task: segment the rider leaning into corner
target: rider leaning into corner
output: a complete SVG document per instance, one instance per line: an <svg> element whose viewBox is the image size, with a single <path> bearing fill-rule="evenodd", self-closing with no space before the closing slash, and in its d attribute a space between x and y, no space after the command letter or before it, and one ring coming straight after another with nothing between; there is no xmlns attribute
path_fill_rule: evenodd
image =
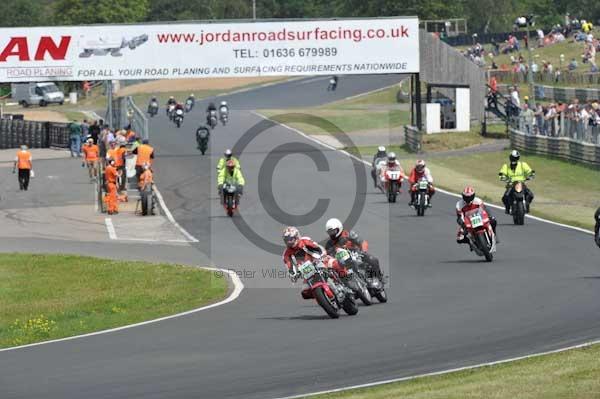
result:
<svg viewBox="0 0 600 399"><path fill-rule="evenodd" d="M459 226L457 233L457 244L470 244L470 241L468 237L464 220L465 213L479 208L486 211L490 220L490 223L496 237L496 243L500 242L496 231L497 221L492 215L490 211L479 197L476 197L474 189L470 186L466 186L462 193L462 199L457 202L456 205L457 222Z"/></svg>
<svg viewBox="0 0 600 399"><path fill-rule="evenodd" d="M344 229L342 223L339 219L333 218L327 221L326 225L326 229L329 239L326 244L326 250L329 255L334 256L337 248L344 248L356 251L361 253L363 260L369 267L369 273L381 280L383 276L380 267L378 259L368 253L368 242L364 240L353 230L349 231Z"/></svg>
<svg viewBox="0 0 600 399"><path fill-rule="evenodd" d="M510 182L521 182L524 188L526 204L526 212L529 213L530 205L534 198L534 195L529 188L525 185L525 181L530 177L535 175L535 171L525 162L520 161L520 154L517 150L513 150L510 155L509 158L510 163L502 166L499 172L500 178L508 178ZM505 213L510 215L510 207L512 202L513 188L512 184L508 184L507 188L502 198L503 203L505 206Z"/></svg>
<svg viewBox="0 0 600 399"><path fill-rule="evenodd" d="M415 184L419 182L423 177L427 180L429 184L429 207L431 207L431 199L435 193L435 189L433 186L433 178L431 173L424 160L418 160L409 175L408 180L411 188L410 192L411 196L411 201L408 206L414 205L415 200L417 192Z"/></svg>
<svg viewBox="0 0 600 399"><path fill-rule="evenodd" d="M386 148L385 146L379 146L377 152L373 157L371 174L374 182L374 187L378 189L378 183L377 166L378 160L383 160L387 159L387 155Z"/></svg>
<svg viewBox="0 0 600 399"><path fill-rule="evenodd" d="M283 261L288 271L291 280L296 281L301 275L294 267L293 257L296 261L296 264L299 265L305 261L310 260L320 260L326 267L331 268L337 272L338 276L342 277L346 277L346 269L334 258L328 255L326 251L316 242L309 237L301 237L299 231L296 227L290 226L284 229L282 237L286 247L283 254Z"/></svg>

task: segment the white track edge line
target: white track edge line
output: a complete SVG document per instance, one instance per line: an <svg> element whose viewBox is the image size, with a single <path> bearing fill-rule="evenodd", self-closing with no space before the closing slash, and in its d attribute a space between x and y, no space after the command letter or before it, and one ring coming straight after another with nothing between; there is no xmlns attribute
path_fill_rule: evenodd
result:
<svg viewBox="0 0 600 399"><path fill-rule="evenodd" d="M242 282L235 272L224 269L208 267L200 267L201 269L214 272L219 272L228 275L234 285L234 289L228 297L218 302L198 308L168 316L123 326L105 330L79 335L52 340L35 343L8 348L0 349L0 352L5 352L54 343L67 341L115 332L155 323L185 316L220 306L233 301L239 297L244 287Z"/></svg>
<svg viewBox="0 0 600 399"><path fill-rule="evenodd" d="M461 371L470 370L518 361L548 355L559 353L571 350L585 348L593 345L600 344L600 340L595 340L576 345L549 351L532 354L516 357L490 362L483 363L451 369L428 373L411 376L397 378L340 388L310 393L276 398L277 399L294 399L341 392L357 389L373 387L393 383L408 381L428 377L443 375Z"/></svg>
<svg viewBox="0 0 600 399"><path fill-rule="evenodd" d="M116 231L111 218L105 218L105 223L109 236L109 237L111 240L115 240L119 239L117 237Z"/></svg>
<svg viewBox="0 0 600 399"><path fill-rule="evenodd" d="M299 130L282 123L273 120L268 117L257 112L253 111L254 114L264 119L267 119L289 130L301 135L306 138L318 144L331 150L339 152L348 156L370 167L371 163L361 158L355 156L342 149L338 149L313 137L310 136ZM594 232L586 229L562 223L557 222L540 217L527 214L526 217L534 220L569 229L588 234L594 234ZM447 195L458 198L462 195L436 187L436 190ZM485 204L487 206L504 211L504 208L498 205L489 202Z"/></svg>
<svg viewBox="0 0 600 399"><path fill-rule="evenodd" d="M198 242L200 241L188 232L181 226L178 223L174 218L170 211L167 207L161 194L155 184L154 189L160 205L168 219L190 242Z"/></svg>

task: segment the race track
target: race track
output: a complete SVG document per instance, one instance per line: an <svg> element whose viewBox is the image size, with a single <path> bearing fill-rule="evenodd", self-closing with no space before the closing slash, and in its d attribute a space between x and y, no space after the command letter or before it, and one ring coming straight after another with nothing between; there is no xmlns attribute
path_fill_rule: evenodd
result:
<svg viewBox="0 0 600 399"><path fill-rule="evenodd" d="M200 241L193 250L167 246L154 248L143 254L199 263L208 255L213 264L240 272L246 288L237 301L218 308L177 319L103 335L0 353L0 396L4 398L228 398L274 398L441 370L554 349L600 337L600 276L595 245L588 234L528 219L525 226L513 226L510 219L498 211L500 245L494 262L486 263L455 242L454 198L440 193L433 198L433 207L424 218L417 218L404 194L397 204L388 204L383 196L373 190L367 168L338 152L323 147L286 128L266 122L250 109L304 106L326 102L391 84L399 77L343 77L335 94L325 92L326 78L305 79L253 90L226 97L233 109L228 127L219 126L211 136L210 155L202 157L195 147L194 131L204 115L205 102L198 104L178 131L162 113L151 122L151 141L157 149L157 183L176 220ZM304 301L299 297L300 285L293 287L287 278L272 277L271 269L282 269L281 256L258 244L258 237L278 246L283 223L312 210L319 198L331 201L326 212L300 228L303 233L323 240L326 219L357 214L356 230L371 242L371 251L380 258L390 279L389 302L361 308L357 316L331 320L311 301ZM240 213L252 233L244 233L225 215L217 200L215 166L225 147L233 147L251 126L269 127L249 143L240 157L247 182ZM358 213L350 211L357 196L366 200ZM321 171L306 154L327 160ZM145 246L134 245L130 257ZM272 191L267 188L272 165ZM275 166L270 164L279 154L283 157ZM543 175L535 183L543 185Z"/></svg>

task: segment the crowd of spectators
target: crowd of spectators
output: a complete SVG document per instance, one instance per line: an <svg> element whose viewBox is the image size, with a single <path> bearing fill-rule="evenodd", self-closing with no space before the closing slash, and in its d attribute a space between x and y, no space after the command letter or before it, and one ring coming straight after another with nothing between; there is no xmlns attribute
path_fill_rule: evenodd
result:
<svg viewBox="0 0 600 399"><path fill-rule="evenodd" d="M564 68L570 71L583 70L583 64L589 65L588 72L600 72L596 60L596 52L600 51L600 39L594 36L594 28L591 22L570 17L567 13L564 25L556 25L546 32L539 27L536 31L538 48L545 47L568 40L574 43L584 43L584 49L581 55L581 59L561 60L561 64L565 61ZM498 69L526 74L529 67L521 52L527 47L528 38L524 37L524 46L513 33L502 43L493 41L488 49L479 43L477 34L473 34L474 45L463 51L464 55L479 66L483 67L487 66L494 71ZM552 79L556 80L560 78L561 68L554 68L550 61L538 60L536 55L532 61L532 73L542 72ZM510 54L510 65L505 64L498 66L495 59L499 54Z"/></svg>

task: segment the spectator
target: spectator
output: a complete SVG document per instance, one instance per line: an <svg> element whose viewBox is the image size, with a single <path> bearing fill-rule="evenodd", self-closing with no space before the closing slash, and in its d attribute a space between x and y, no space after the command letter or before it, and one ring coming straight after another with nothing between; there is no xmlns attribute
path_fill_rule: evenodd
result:
<svg viewBox="0 0 600 399"><path fill-rule="evenodd" d="M69 125L70 139L70 149L71 157L81 157L81 138L82 130L80 125L77 121L73 120Z"/></svg>
<svg viewBox="0 0 600 399"><path fill-rule="evenodd" d="M535 119L535 123L537 130L537 134L546 134L543 132L544 126L544 120L545 110L541 103L537 103L536 109L534 113Z"/></svg>
<svg viewBox="0 0 600 399"><path fill-rule="evenodd" d="M518 90L517 91L517 86L513 86L512 90L511 91L510 96L512 107L511 107L513 110L512 115L517 116L519 115L520 111L520 100Z"/></svg>
<svg viewBox="0 0 600 399"><path fill-rule="evenodd" d="M577 60L574 58L573 57L571 61L568 65L568 69L569 71L573 71L577 69L578 65Z"/></svg>
<svg viewBox="0 0 600 399"><path fill-rule="evenodd" d="M529 108L528 104L524 104L523 107L523 113L522 113L525 124L526 133L529 135L533 135L534 133L533 129L534 123L534 112Z"/></svg>
<svg viewBox="0 0 600 399"><path fill-rule="evenodd" d="M93 140L94 140L94 144L97 144L98 142L98 138L100 134L100 126L98 123L98 121L94 121L92 125L91 125L89 129L89 133Z"/></svg>
<svg viewBox="0 0 600 399"><path fill-rule="evenodd" d="M30 178L32 174L32 157L26 145L21 145L20 151L18 151L14 163L13 172L14 174L18 168L18 180L21 191L27 191L28 189Z"/></svg>

